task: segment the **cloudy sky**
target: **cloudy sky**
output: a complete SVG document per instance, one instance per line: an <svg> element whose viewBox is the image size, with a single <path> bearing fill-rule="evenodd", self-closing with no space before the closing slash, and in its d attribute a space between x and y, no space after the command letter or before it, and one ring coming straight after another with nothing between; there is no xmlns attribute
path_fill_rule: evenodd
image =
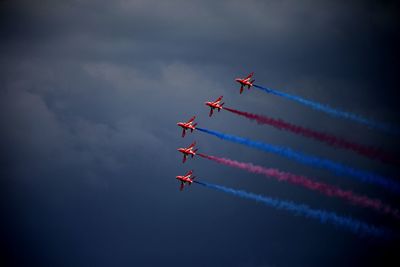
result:
<svg viewBox="0 0 400 267"><path fill-rule="evenodd" d="M343 266L351 266L369 263L381 264L392 256L396 242L359 237L343 230L250 201L237 198L196 185L180 193L175 177L192 168L201 180L301 203L360 219L376 225L396 229L396 223L392 218L299 188L201 159L189 160L184 166L176 149L196 140L202 152L280 169L309 177L381 199L399 208L399 198L378 188L308 167L286 159L230 143L196 132L183 139L176 123L197 115L199 126L293 148L308 154L329 158L358 168L396 177L400 168L363 158L351 152L332 148L320 143L248 121L223 111L210 118L203 102L223 95L227 106L282 119L400 154L400 142L396 138L344 120L333 118L292 102L253 89L240 95L233 78L254 71L257 83L311 99L374 119L400 125L399 86L399 21L396 1L352 1L346 4L340 1L155 1L151 0L115 1L4 1L0 3L0 149L0 212L2 220L0 227L1 261L10 266Z"/></svg>

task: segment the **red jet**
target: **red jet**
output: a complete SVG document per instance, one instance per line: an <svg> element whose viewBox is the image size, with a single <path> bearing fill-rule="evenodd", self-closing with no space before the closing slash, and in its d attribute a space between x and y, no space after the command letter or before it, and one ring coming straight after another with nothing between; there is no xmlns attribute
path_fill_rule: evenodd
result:
<svg viewBox="0 0 400 267"><path fill-rule="evenodd" d="M211 117L213 113L213 110L216 109L218 110L218 113L223 107L224 103L220 104L221 99L222 101L223 96L218 97L215 101L211 102L205 102L205 106L206 105L210 107L210 110L209 117Z"/></svg>
<svg viewBox="0 0 400 267"><path fill-rule="evenodd" d="M180 181L181 181L180 190L181 192L183 189L185 184L191 185L193 182L193 178L194 180L195 176L192 176L193 172L193 170L188 171L184 176L176 176L176 179Z"/></svg>
<svg viewBox="0 0 400 267"><path fill-rule="evenodd" d="M188 122L180 122L176 124L181 127L182 127L183 131L182 132L182 137L184 137L186 133L186 130L191 130L192 133L195 128L197 124L198 123L194 123L193 125L194 120L196 117L197 116L193 116Z"/></svg>
<svg viewBox="0 0 400 267"><path fill-rule="evenodd" d="M253 85L254 81L255 82L254 78L252 81L251 79L254 73L253 71L252 73L250 73L247 77L243 79L244 78L236 78L235 81L241 84L240 93L240 94L242 93L245 86L247 86L249 90Z"/></svg>
<svg viewBox="0 0 400 267"><path fill-rule="evenodd" d="M179 148L178 151L182 153L183 153L183 162L184 164L186 160L189 155L191 155L192 159L195 156L198 149L194 149L194 147L196 144L196 142L193 142L191 145L186 148Z"/></svg>

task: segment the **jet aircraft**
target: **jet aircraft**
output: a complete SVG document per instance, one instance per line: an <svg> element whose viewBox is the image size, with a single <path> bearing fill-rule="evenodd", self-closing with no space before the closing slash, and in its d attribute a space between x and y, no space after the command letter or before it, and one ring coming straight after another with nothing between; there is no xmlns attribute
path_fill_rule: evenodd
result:
<svg viewBox="0 0 400 267"><path fill-rule="evenodd" d="M180 191L182 191L184 188L185 184L191 185L193 182L193 178L194 180L195 176L193 176L193 170L189 170L185 175L181 176L176 176L176 179L180 181L181 183L180 187Z"/></svg>
<svg viewBox="0 0 400 267"><path fill-rule="evenodd" d="M222 100L223 96L221 96L214 101L205 102L205 106L206 105L210 107L210 110L209 117L211 117L215 108L216 110L217 108L218 112L223 108L224 103L220 104L221 100Z"/></svg>
<svg viewBox="0 0 400 267"><path fill-rule="evenodd" d="M196 142L193 142L191 145L185 148L178 148L178 151L182 153L183 153L183 162L184 164L186 160L189 155L191 155L192 159L195 156L198 149L194 149L194 147L196 144Z"/></svg>
<svg viewBox="0 0 400 267"><path fill-rule="evenodd" d="M182 127L183 131L182 132L182 137L184 137L186 133L186 130L190 130L192 133L195 128L197 124L198 123L194 123L193 125L194 120L196 117L197 116L193 116L188 122L178 122L177 125L181 127Z"/></svg>
<svg viewBox="0 0 400 267"><path fill-rule="evenodd" d="M251 72L246 78L237 78L234 80L240 84L241 84L240 90L240 94L242 94L244 87L248 86L248 91L253 85L254 81L255 82L254 78L253 80L251 80L254 73L255 72Z"/></svg>

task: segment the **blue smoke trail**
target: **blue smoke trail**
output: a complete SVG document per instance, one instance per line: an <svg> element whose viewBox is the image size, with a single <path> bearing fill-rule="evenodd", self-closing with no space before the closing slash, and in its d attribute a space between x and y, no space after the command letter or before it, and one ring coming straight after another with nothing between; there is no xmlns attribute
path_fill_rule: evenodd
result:
<svg viewBox="0 0 400 267"><path fill-rule="evenodd" d="M359 170L353 168L330 160L304 154L285 147L271 145L257 141L253 141L245 138L222 133L197 127L195 128L198 130L210 134L222 139L252 147L263 151L277 154L297 161L303 164L321 168L331 171L337 175L346 175L351 176L365 183L375 184L398 193L400 193L400 184L383 176L365 171Z"/></svg>
<svg viewBox="0 0 400 267"><path fill-rule="evenodd" d="M298 204L288 201L284 201L277 199L259 195L241 190L237 190L230 188L214 184L204 182L194 181L196 183L212 189L224 192L247 199L250 199L281 210L286 210L305 217L319 220L322 223L330 223L336 226L342 227L356 234L363 235L367 234L374 236L380 236L384 237L388 234L385 230L348 217L343 217L331 212L324 211L322 210L312 209L306 205L302 204Z"/></svg>
<svg viewBox="0 0 400 267"><path fill-rule="evenodd" d="M400 129L388 124L383 123L374 121L360 116L352 113L341 111L325 105L312 101L305 99L295 95L292 95L282 92L269 88L264 87L254 84L253 86L266 92L274 95L281 96L286 98L300 103L311 107L317 110L322 111L336 117L339 117L351 120L368 126L372 128L378 129L385 132L393 134L398 135L400 134Z"/></svg>

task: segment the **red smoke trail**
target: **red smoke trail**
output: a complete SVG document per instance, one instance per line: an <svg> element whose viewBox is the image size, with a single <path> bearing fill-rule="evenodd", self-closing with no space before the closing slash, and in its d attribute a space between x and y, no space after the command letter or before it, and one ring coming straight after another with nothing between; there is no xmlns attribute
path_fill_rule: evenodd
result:
<svg viewBox="0 0 400 267"><path fill-rule="evenodd" d="M291 124L282 120L278 119L271 118L266 116L254 114L233 109L226 107L222 108L237 115L243 116L251 120L255 120L260 124L267 124L276 128L283 130L285 130L308 137L324 142L332 146L343 148L351 150L361 155L374 159L378 159L384 162L392 163L396 164L400 164L400 160L394 158L394 157L379 149L363 145L345 140L328 134L310 129L300 126Z"/></svg>
<svg viewBox="0 0 400 267"><path fill-rule="evenodd" d="M372 199L366 196L358 195L351 191L347 191L335 186L319 182L313 181L306 177L285 172L280 171L272 168L266 168L248 163L239 162L234 160L207 155L201 153L197 153L199 156L216 162L225 165L245 170L252 173L262 174L266 176L274 178L279 181L284 181L307 188L308 189L319 192L327 196L342 198L356 205L371 208L384 213L390 214L400 220L400 215L398 210L394 209L377 199Z"/></svg>

